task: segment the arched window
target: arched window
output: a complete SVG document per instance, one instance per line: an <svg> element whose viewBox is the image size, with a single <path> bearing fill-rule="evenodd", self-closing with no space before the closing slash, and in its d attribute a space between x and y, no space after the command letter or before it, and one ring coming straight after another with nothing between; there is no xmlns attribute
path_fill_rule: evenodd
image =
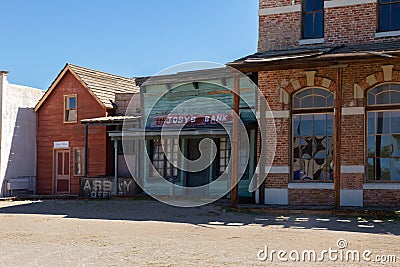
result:
<svg viewBox="0 0 400 267"><path fill-rule="evenodd" d="M310 88L300 91L293 95L292 104L293 121L292 136L292 179L295 181L333 181L333 137L334 133L333 128L333 93L328 90L320 88Z"/></svg>
<svg viewBox="0 0 400 267"><path fill-rule="evenodd" d="M369 90L367 94L367 134L368 138L367 142L368 178L369 181L400 181L400 84L388 83L376 87Z"/></svg>

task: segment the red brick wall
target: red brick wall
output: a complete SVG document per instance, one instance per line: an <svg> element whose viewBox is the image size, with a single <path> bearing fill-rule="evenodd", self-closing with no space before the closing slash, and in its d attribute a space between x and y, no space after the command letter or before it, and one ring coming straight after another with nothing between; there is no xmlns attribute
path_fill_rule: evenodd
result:
<svg viewBox="0 0 400 267"><path fill-rule="evenodd" d="M312 206L332 206L334 203L334 199L333 190L327 189L289 189L289 205Z"/></svg>
<svg viewBox="0 0 400 267"><path fill-rule="evenodd" d="M377 12L375 2L368 4L364 4L349 6L330 8L325 8L324 13L324 32L325 44L350 44L378 42L390 40L400 40L400 37L391 37L375 38L376 28L376 16ZM299 42L301 38L301 12L289 12L291 13L275 14L259 17L259 43L258 52L270 50L279 50L297 47L300 47ZM260 0L260 8L267 8L281 6L291 6L291 0L276 0L270 1ZM299 0L294 3L299 4Z"/></svg>
<svg viewBox="0 0 400 267"><path fill-rule="evenodd" d="M400 81L400 60L388 60L384 62L359 64L351 64L343 70L343 107L364 107L365 100L354 98L354 84L357 83L365 90L372 87L366 83L366 77L375 74L378 84L383 82L382 65L393 64L393 81ZM366 164L365 155L365 117L362 115L350 115L342 116L342 143L341 162L342 166L363 166ZM290 110L290 105L285 105L279 102L279 93L282 88L291 94L295 91L291 83L297 80L302 87L306 87L306 77L305 70L301 69L292 69L290 70L267 71L259 72L259 88L267 99L271 110ZM291 135L290 131L291 119L284 119L280 118L275 121L277 129L277 144L273 166L291 166ZM290 189L289 204L294 205L328 205L332 204L331 198L332 190L326 190ZM391 192L384 190L378 190L374 196L369 189L367 196L366 204L371 205L378 202L382 207L386 203L393 203L398 195L398 191ZM351 174L343 173L341 176L341 189L362 189L365 182L365 174ZM317 71L315 75L315 86L321 86L323 77L332 81L329 89L334 91L336 87L336 70L332 68L314 68L314 70L311 65L309 69ZM291 181L291 175L283 174L268 174L265 187L270 188L287 188L287 184ZM387 192L389 192L387 196L380 197Z"/></svg>
<svg viewBox="0 0 400 267"><path fill-rule="evenodd" d="M71 73L67 72L53 91L39 109L37 113L37 194L52 194L54 186L53 175L53 142L60 141L69 141L71 148L80 147L84 147L84 127L79 121L83 119L98 117L106 115L106 111L80 83ZM89 175L93 176L106 174L106 159L105 155L106 151L106 131L105 127L89 127L89 150L88 157ZM63 123L64 109L64 95L77 94L77 109L78 123ZM79 194L79 177L73 176L72 149L71 151L71 162L70 166L71 182L71 194Z"/></svg>
<svg viewBox="0 0 400 267"><path fill-rule="evenodd" d="M400 190L364 190L364 206L368 207L368 206L372 207L377 206L396 207L400 207Z"/></svg>
<svg viewBox="0 0 400 267"><path fill-rule="evenodd" d="M289 180L289 175L287 174L268 174L267 178L266 179L266 188L287 188L287 187Z"/></svg>

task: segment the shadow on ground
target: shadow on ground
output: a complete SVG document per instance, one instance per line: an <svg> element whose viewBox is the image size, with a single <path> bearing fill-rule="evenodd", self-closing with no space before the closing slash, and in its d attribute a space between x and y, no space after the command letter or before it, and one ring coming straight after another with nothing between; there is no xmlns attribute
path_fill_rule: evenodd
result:
<svg viewBox="0 0 400 267"><path fill-rule="evenodd" d="M168 222L177 223L187 223L205 227L228 226L236 227L249 225L266 227L302 229L342 231L395 235L400 235L400 221L395 219L386 219L351 217L336 217L325 215L307 215L303 214L283 215L278 215L267 214L263 215L248 213L241 213L232 211L228 211L223 207L215 204L194 208L184 208L174 207L155 201L145 200L44 200L42 201L26 201L0 202L0 217L5 214L21 214L54 215L62 216L66 218L111 220Z"/></svg>

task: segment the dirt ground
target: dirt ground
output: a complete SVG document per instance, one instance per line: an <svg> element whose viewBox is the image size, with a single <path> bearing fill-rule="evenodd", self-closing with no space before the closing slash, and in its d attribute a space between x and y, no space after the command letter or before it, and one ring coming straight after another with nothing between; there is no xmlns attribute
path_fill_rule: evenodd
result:
<svg viewBox="0 0 400 267"><path fill-rule="evenodd" d="M119 265L136 266L264 266L272 264L276 266L296 265L313 266L400 266L400 222L396 220L380 220L365 218L342 218L322 216L296 215L279 216L236 213L225 211L221 206L213 205L197 208L175 208L154 201L122 200L46 200L42 201L30 201L0 202L0 266L115 266ZM368 262L362 259L354 262L350 253L348 263L345 256L348 250L358 250L361 255L366 250L370 250L372 254L366 254ZM301 261L304 250L314 250L317 254L317 260ZM277 252L265 260L265 247L268 247L268 256L272 250L282 250L281 259L277 259ZM396 256L398 262L377 263L376 259L389 261L390 254ZM323 250L331 250L332 254L327 253L323 254ZM337 241L342 239L341 244L339 249ZM323 261L318 261L323 256Z"/></svg>

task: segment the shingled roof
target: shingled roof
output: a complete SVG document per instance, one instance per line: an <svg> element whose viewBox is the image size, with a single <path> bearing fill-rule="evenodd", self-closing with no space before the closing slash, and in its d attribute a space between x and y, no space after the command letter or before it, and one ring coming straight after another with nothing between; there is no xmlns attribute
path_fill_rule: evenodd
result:
<svg viewBox="0 0 400 267"><path fill-rule="evenodd" d="M114 108L113 104L115 101L115 93L135 93L139 92L139 88L136 84L135 79L120 76L86 68L71 64L68 63L63 69L33 110L37 111L54 89L67 71L70 71L82 84L86 88L87 88L100 104L106 108Z"/></svg>

